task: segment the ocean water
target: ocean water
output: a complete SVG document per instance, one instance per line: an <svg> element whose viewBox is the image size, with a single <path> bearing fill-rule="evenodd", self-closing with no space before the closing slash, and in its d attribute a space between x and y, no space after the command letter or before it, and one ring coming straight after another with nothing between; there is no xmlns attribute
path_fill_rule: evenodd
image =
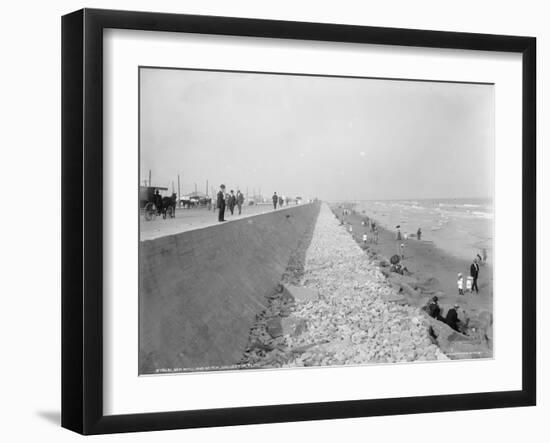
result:
<svg viewBox="0 0 550 443"><path fill-rule="evenodd" d="M358 201L356 208L359 212L363 211L385 228L396 232L396 226L400 225L402 234L415 234L420 226L422 230L422 240L434 242L438 247L455 256L470 260L486 248L489 263L491 262L493 242L493 226L494 216L492 199L437 199L424 200L417 200L400 200Z"/></svg>

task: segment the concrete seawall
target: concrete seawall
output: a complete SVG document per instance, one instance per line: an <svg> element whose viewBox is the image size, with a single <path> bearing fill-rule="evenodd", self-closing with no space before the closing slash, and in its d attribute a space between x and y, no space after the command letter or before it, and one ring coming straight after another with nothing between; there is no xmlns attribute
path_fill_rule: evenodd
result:
<svg viewBox="0 0 550 443"><path fill-rule="evenodd" d="M140 339L139 374L156 373L163 370L174 371L232 365L240 360L247 342L249 331L257 314L267 306L266 296L270 294L286 269L290 256L308 227L315 223L321 205L315 203L294 207L209 227L141 242L139 257L140 261L139 302L140 313L139 326Z"/></svg>

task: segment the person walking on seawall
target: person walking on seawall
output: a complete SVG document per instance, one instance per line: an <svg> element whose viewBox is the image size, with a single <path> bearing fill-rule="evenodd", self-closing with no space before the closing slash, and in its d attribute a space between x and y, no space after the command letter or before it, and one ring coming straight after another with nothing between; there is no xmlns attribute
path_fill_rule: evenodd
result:
<svg viewBox="0 0 550 443"><path fill-rule="evenodd" d="M279 204L280 209L283 206L284 200L282 196L279 196L278 202Z"/></svg>
<svg viewBox="0 0 550 443"><path fill-rule="evenodd" d="M474 258L470 268L470 274L473 280L472 285L472 293L475 288L476 293L479 293L479 290L477 282L479 274L479 270L480 268L478 262L477 264L477 259Z"/></svg>
<svg viewBox="0 0 550 443"><path fill-rule="evenodd" d="M421 228L418 228L417 235L418 240L421 240L422 233Z"/></svg>
<svg viewBox="0 0 550 443"><path fill-rule="evenodd" d="M227 193L225 195L225 201L226 207L229 207L230 201L230 195L231 194Z"/></svg>
<svg viewBox="0 0 550 443"><path fill-rule="evenodd" d="M243 203L244 203L244 196L240 190L237 190L236 201L236 202L238 209L238 214L241 215Z"/></svg>
<svg viewBox="0 0 550 443"><path fill-rule="evenodd" d="M234 214L234 210L236 203L236 197L233 190L230 191L228 206L231 213L232 216Z"/></svg>
<svg viewBox="0 0 550 443"><path fill-rule="evenodd" d="M278 199L277 193L275 191L274 194L272 197L273 205L274 209L278 208L277 207Z"/></svg>
<svg viewBox="0 0 550 443"><path fill-rule="evenodd" d="M226 185L222 184L218 193L217 194L217 201L216 206L218 209L218 221L221 222L227 221L224 218L226 202L225 201L225 186Z"/></svg>

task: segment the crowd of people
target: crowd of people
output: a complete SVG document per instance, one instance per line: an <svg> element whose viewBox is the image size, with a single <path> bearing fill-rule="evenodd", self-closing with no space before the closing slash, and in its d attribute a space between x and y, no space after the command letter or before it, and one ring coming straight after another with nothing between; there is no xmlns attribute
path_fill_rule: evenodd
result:
<svg viewBox="0 0 550 443"><path fill-rule="evenodd" d="M233 189L226 193L226 186L221 183L217 196L216 203L213 209L218 211L218 222L225 222L225 212L227 208L233 216L236 208L238 212L238 216L242 214L242 207L245 201L245 197L241 191L237 189L236 194ZM272 197L273 209L281 208L285 205L289 205L290 199L281 195L277 195L275 191ZM299 198L296 199L296 204L298 204Z"/></svg>
<svg viewBox="0 0 550 443"><path fill-rule="evenodd" d="M226 194L226 188L224 184L222 184L218 193L217 194L216 204L214 210L218 209L218 221L221 222L225 221L225 213L226 207L230 212L233 216L236 208L238 212L238 216L242 214L242 207L245 201L243 193L239 189L235 194L235 190L230 190L230 192Z"/></svg>
<svg viewBox="0 0 550 443"><path fill-rule="evenodd" d="M478 281L480 273L480 265L487 263L487 252L484 248L473 260L469 269L469 274L465 279L462 273L458 273L457 283L458 293L461 297L467 293L479 293ZM453 304L444 317L441 308L438 303L438 296L433 296L428 302L425 308L426 312L432 317L447 324L453 329L462 333L467 333L467 325L461 324L458 314L459 310L459 304ZM397 254L391 258L393 272L403 273L404 266L399 266L405 258L405 252L407 245L407 240L415 235L408 235L401 232L400 226L396 226L396 231L394 239L397 246ZM371 243L377 244L379 237L376 222L367 216L363 216L361 223L363 229L362 238L362 243L365 248ZM337 216L341 225L347 225L346 228L353 236L353 225L346 220L346 216L356 213L354 210L343 208L341 212L341 216ZM418 228L415 236L418 241L422 241L422 229Z"/></svg>

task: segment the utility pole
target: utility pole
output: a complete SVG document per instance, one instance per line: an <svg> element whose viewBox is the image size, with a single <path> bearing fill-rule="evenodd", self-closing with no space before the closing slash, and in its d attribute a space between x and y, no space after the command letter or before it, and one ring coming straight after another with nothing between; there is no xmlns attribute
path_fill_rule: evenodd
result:
<svg viewBox="0 0 550 443"><path fill-rule="evenodd" d="M149 168L149 186L151 186L151 171Z"/></svg>
<svg viewBox="0 0 550 443"><path fill-rule="evenodd" d="M208 190L209 186L208 179L206 181L206 195L208 198Z"/></svg>
<svg viewBox="0 0 550 443"><path fill-rule="evenodd" d="M177 175L178 181L178 205L181 200L180 187L180 176L179 174Z"/></svg>

